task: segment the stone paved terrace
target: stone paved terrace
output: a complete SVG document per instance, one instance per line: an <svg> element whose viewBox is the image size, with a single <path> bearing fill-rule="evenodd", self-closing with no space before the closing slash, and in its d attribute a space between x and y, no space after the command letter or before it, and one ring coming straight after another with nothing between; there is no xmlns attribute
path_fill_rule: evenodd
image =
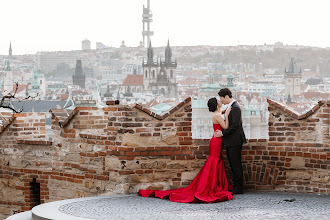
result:
<svg viewBox="0 0 330 220"><path fill-rule="evenodd" d="M236 195L233 200L225 202L209 204L197 203L193 204L175 203L169 201L156 198L144 198L134 194L114 196L104 196L65 200L43 204L35 207L30 212L22 213L7 218L7 220L54 219L66 220L91 219L132 219L136 220L173 219L179 220L218 219L269 219L309 219L315 219L324 220L330 218L330 196L325 195L307 194L300 194L280 192L248 192L241 195ZM33 219L31 216L33 212Z"/></svg>

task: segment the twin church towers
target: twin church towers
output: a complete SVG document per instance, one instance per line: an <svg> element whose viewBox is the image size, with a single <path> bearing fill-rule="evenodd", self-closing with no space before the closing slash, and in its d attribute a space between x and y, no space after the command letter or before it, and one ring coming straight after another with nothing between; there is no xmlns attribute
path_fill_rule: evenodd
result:
<svg viewBox="0 0 330 220"><path fill-rule="evenodd" d="M142 33L143 39L143 46L145 47L149 44L147 55L147 61L143 60L142 66L143 68L143 87L145 92L151 92L155 94L160 94L164 96L164 97L173 98L177 97L178 91L177 92L176 74L177 62L172 60L172 53L168 40L167 46L165 49L165 60L161 59L154 61L154 52L152 47L150 38L153 34L153 31L150 30L150 24L152 21L152 13L150 9L150 0L147 0L147 7L143 6L143 16L142 14L143 29Z"/></svg>
<svg viewBox="0 0 330 220"><path fill-rule="evenodd" d="M149 47L147 53L147 61L143 60L142 64L143 70L143 86L145 92L151 92L155 94L159 94L169 98L173 98L177 97L178 91L177 89L176 76L177 61L172 61L172 53L168 40L167 46L165 49L165 60L161 59L154 61L154 53L150 40Z"/></svg>

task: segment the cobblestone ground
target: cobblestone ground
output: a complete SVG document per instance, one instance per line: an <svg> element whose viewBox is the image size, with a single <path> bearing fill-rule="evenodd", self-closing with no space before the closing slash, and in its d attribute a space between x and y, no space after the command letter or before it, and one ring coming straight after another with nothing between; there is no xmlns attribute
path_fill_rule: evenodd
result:
<svg viewBox="0 0 330 220"><path fill-rule="evenodd" d="M204 204L200 203L190 204L174 203L167 200L163 200L156 198L144 198L137 195L130 195L108 198L103 198L71 203L61 206L58 211L78 217L90 219L118 219L151 220L158 219L193 220L204 219L202 220L217 219L254 219L258 220L283 219L330 219L330 196L322 195L279 193L250 192L240 195L235 195L233 200L225 202L209 204Z"/></svg>

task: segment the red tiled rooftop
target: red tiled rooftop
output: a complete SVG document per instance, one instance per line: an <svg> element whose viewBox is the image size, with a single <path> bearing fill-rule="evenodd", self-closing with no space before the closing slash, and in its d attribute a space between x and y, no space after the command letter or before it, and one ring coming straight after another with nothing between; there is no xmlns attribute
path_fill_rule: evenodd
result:
<svg viewBox="0 0 330 220"><path fill-rule="evenodd" d="M322 99L326 99L324 100L330 99L330 95L329 93L314 91L309 90L308 92L304 93L303 94L303 95L305 99L309 99L309 100L314 98L317 97L321 98Z"/></svg>
<svg viewBox="0 0 330 220"><path fill-rule="evenodd" d="M127 76L123 82L122 85L125 86L143 86L143 75L141 74L133 74L131 75L127 75Z"/></svg>
<svg viewBox="0 0 330 220"><path fill-rule="evenodd" d="M69 96L69 94L61 94L61 100L67 100Z"/></svg>
<svg viewBox="0 0 330 220"><path fill-rule="evenodd" d="M200 80L192 78L187 78L187 79L179 81L177 82L183 85L197 85L201 84Z"/></svg>
<svg viewBox="0 0 330 220"><path fill-rule="evenodd" d="M17 94L18 93L19 93L24 90L28 87L28 85L18 84ZM13 92L15 92L16 86L16 84L13 84Z"/></svg>

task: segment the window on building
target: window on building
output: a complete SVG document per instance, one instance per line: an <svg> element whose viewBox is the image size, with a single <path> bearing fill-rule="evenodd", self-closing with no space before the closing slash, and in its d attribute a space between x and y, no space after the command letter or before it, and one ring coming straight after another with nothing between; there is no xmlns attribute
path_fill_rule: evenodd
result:
<svg viewBox="0 0 330 220"><path fill-rule="evenodd" d="M147 70L145 70L145 78L147 78L147 74L148 74Z"/></svg>
<svg viewBox="0 0 330 220"><path fill-rule="evenodd" d="M153 70L152 73L153 78L155 78L155 70Z"/></svg>

